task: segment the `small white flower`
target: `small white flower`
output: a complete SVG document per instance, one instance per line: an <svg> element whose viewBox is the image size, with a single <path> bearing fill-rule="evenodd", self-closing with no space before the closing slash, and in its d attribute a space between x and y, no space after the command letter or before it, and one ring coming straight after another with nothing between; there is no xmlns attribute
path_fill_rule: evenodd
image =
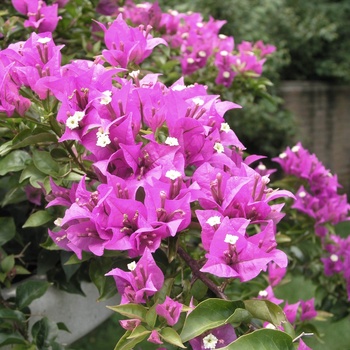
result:
<svg viewBox="0 0 350 350"><path fill-rule="evenodd" d="M96 133L97 139L96 145L100 147L106 147L109 143L110 145L111 141L107 133L103 133L102 131L99 131Z"/></svg>
<svg viewBox="0 0 350 350"><path fill-rule="evenodd" d="M262 176L261 180L265 185L269 183L270 181L269 177L266 175L264 176Z"/></svg>
<svg viewBox="0 0 350 350"><path fill-rule="evenodd" d="M236 244L237 240L238 242L239 237L231 234L226 234L224 241L226 243L232 244Z"/></svg>
<svg viewBox="0 0 350 350"><path fill-rule="evenodd" d="M210 333L211 334L209 334L203 338L203 345L205 349L216 349L216 345L218 341L218 338L214 336L214 335Z"/></svg>
<svg viewBox="0 0 350 350"><path fill-rule="evenodd" d="M168 178L172 180L176 180L178 178L182 176L182 175L179 171L175 170L168 170L165 175Z"/></svg>
<svg viewBox="0 0 350 350"><path fill-rule="evenodd" d="M219 34L219 38L222 40L226 39L227 37L227 36L223 34Z"/></svg>
<svg viewBox="0 0 350 350"><path fill-rule="evenodd" d="M223 78L227 79L230 78L230 74L231 76L230 72L226 71L224 71L223 74Z"/></svg>
<svg viewBox="0 0 350 350"><path fill-rule="evenodd" d="M283 159L287 157L287 154L284 152L282 152L279 156L279 158Z"/></svg>
<svg viewBox="0 0 350 350"><path fill-rule="evenodd" d="M42 37L44 38L39 38L37 41L37 42L42 44L46 44L51 41L51 38L47 37Z"/></svg>
<svg viewBox="0 0 350 350"><path fill-rule="evenodd" d="M221 123L220 131L225 131L223 132L227 133L231 130L229 124L227 123Z"/></svg>
<svg viewBox="0 0 350 350"><path fill-rule="evenodd" d="M79 121L81 121L85 116L85 112L81 111L77 111L73 114L73 118L74 117Z"/></svg>
<svg viewBox="0 0 350 350"><path fill-rule="evenodd" d="M224 148L222 144L218 142L216 144L215 142L214 148L218 153L222 153L224 152Z"/></svg>
<svg viewBox="0 0 350 350"><path fill-rule="evenodd" d="M204 100L198 97L193 98L192 100L196 105L201 106L204 104Z"/></svg>
<svg viewBox="0 0 350 350"><path fill-rule="evenodd" d="M132 262L128 264L127 263L127 268L131 271L135 270L136 266L136 262L134 261Z"/></svg>
<svg viewBox="0 0 350 350"><path fill-rule="evenodd" d="M306 192L304 191L300 191L302 192L299 192L298 196L301 198L307 197L306 196Z"/></svg>
<svg viewBox="0 0 350 350"><path fill-rule="evenodd" d="M61 226L62 222L63 219L61 218L57 218L54 222L55 225L59 227Z"/></svg>
<svg viewBox="0 0 350 350"><path fill-rule="evenodd" d="M220 55L224 57L227 56L228 56L228 51L224 50L222 50L221 52L220 50Z"/></svg>
<svg viewBox="0 0 350 350"><path fill-rule="evenodd" d="M188 59L187 57L187 63L189 64L193 64L195 62L193 58L189 57Z"/></svg>
<svg viewBox="0 0 350 350"><path fill-rule="evenodd" d="M75 113L67 118L66 122L66 126L70 129L72 130L79 127L79 122L84 118L85 114L83 111L75 111Z"/></svg>
<svg viewBox="0 0 350 350"><path fill-rule="evenodd" d="M181 38L183 39L187 39L189 35L187 32L185 32L181 34Z"/></svg>
<svg viewBox="0 0 350 350"><path fill-rule="evenodd" d="M261 171L265 171L266 170L266 166L263 164L259 164L257 168Z"/></svg>
<svg viewBox="0 0 350 350"><path fill-rule="evenodd" d="M266 290L263 290L259 291L258 295L263 298L266 298L268 296L268 292Z"/></svg>
<svg viewBox="0 0 350 350"><path fill-rule="evenodd" d="M100 101L100 104L105 105L109 104L112 100L111 95L112 97L112 91L108 90L107 90L103 92L102 93L102 97Z"/></svg>
<svg viewBox="0 0 350 350"><path fill-rule="evenodd" d="M196 26L199 28L201 28L205 25L201 22L197 22L199 23L196 23Z"/></svg>
<svg viewBox="0 0 350 350"><path fill-rule="evenodd" d="M217 225L221 223L221 219L220 216L215 216L211 217L205 222L211 226L213 226Z"/></svg>
<svg viewBox="0 0 350 350"><path fill-rule="evenodd" d="M167 137L165 141L165 145L166 144L170 146L179 146L179 143L177 138L173 137Z"/></svg>
<svg viewBox="0 0 350 350"><path fill-rule="evenodd" d="M186 87L185 85L176 85L170 89L174 90L172 91L181 91L187 88Z"/></svg>
<svg viewBox="0 0 350 350"><path fill-rule="evenodd" d="M333 262L337 262L339 259L338 255L334 254L333 254L330 256L330 260Z"/></svg>
<svg viewBox="0 0 350 350"><path fill-rule="evenodd" d="M135 70L137 71L133 71L129 73L129 76L133 78L137 78L140 73L140 70Z"/></svg>
<svg viewBox="0 0 350 350"><path fill-rule="evenodd" d="M264 327L267 329L276 329L276 328L273 324L269 323Z"/></svg>
<svg viewBox="0 0 350 350"><path fill-rule="evenodd" d="M71 116L67 118L66 122L66 126L70 129L72 130L79 127L79 121L73 116Z"/></svg>
<svg viewBox="0 0 350 350"><path fill-rule="evenodd" d="M199 57L202 57L203 58L207 56L205 51L202 50L198 52Z"/></svg>
<svg viewBox="0 0 350 350"><path fill-rule="evenodd" d="M291 151L294 153L298 152L300 150L300 146L296 145L292 147Z"/></svg>

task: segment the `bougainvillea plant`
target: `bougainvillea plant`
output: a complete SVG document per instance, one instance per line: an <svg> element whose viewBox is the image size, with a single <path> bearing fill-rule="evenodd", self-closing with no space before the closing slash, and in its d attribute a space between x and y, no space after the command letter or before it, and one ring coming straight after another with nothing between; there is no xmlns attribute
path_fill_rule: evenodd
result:
<svg viewBox="0 0 350 350"><path fill-rule="evenodd" d="M165 76L165 65L174 61L180 62L181 74L192 77L201 70L209 69L218 72L214 83L229 87L237 79L259 80L266 55L276 49L261 42L255 44L244 42L235 50L233 38L219 35L223 21L204 21L200 14L163 13L157 4L135 5L129 0L123 8L110 1L101 1L96 10L109 17L89 23L93 37L99 45L92 47L93 58L67 57L63 54L69 42L62 44L53 31L65 14L56 12L65 2L49 5L42 1L16 1L12 4L23 17L23 26L34 29L25 40L12 42L0 52L1 188L4 194L3 207L23 202L30 203L30 215L22 227L39 227L48 224L48 236L41 238L42 246L54 252L60 249L68 254L65 267L87 263L91 280L97 285L102 299L119 292L120 304L110 308L125 317L120 323L125 332L114 349L131 349L154 343L154 349L190 348L195 349L261 349L261 343L267 349L309 349L303 340L303 326L317 315L314 298L291 304L274 296L274 288L284 279L288 265L288 255L278 245L279 233L276 227L284 216L283 209L286 202L295 200L293 206L315 220L317 235L326 238L325 223L335 224L347 219L348 206L344 197L334 196L334 204L325 204L323 199L332 194L321 192L326 177L330 192L336 193L337 181L312 160L299 161L303 151L301 146L279 157L278 161L285 171L309 180L313 198L302 188L295 195L290 191L269 186L271 171L256 163L265 157L246 154L245 148L224 118L225 112L242 107L210 93L208 86L194 81L191 85L183 77ZM3 300L0 316L7 321L1 329L1 344L20 343L23 349L58 345L53 337L48 337L48 320L40 321L31 329L32 343L28 340L28 329L19 325L27 319L27 308L32 300L44 293L49 284L32 284L33 294L19 288L15 300ZM346 243L330 235L332 241L322 240L328 254L323 257L326 274L342 273L348 282ZM20 265L22 254L10 254L1 249L1 282L8 286L16 273L30 273ZM0 217L8 232L2 239L5 249L15 235L16 223L11 215ZM344 209L337 215L328 207L341 205ZM163 64L162 74L155 69ZM12 37L9 30L3 38Z"/></svg>

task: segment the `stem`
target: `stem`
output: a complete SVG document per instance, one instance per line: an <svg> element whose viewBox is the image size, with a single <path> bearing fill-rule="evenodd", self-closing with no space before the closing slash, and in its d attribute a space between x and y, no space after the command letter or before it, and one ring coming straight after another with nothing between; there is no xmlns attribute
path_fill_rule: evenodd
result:
<svg viewBox="0 0 350 350"><path fill-rule="evenodd" d="M179 255L188 265L192 271L192 273L202 281L216 296L222 299L227 300L228 300L228 298L213 281L208 278L207 275L200 271L200 267L197 261L191 258L191 257L183 248L179 246L177 250L177 251Z"/></svg>
<svg viewBox="0 0 350 350"><path fill-rule="evenodd" d="M85 167L79 160L71 148L68 142L64 141L63 144L66 149L69 153L73 160L85 174L87 174L88 177L92 179L98 179L96 175L92 172L85 168Z"/></svg>

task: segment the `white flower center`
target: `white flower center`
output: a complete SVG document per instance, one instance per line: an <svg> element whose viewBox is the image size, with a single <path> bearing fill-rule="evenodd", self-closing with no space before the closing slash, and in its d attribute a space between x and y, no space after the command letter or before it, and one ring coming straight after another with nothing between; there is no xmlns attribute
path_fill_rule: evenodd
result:
<svg viewBox="0 0 350 350"><path fill-rule="evenodd" d="M239 237L231 234L226 234L224 241L226 243L232 244L236 244L237 240L238 242Z"/></svg>
<svg viewBox="0 0 350 350"><path fill-rule="evenodd" d="M127 268L131 271L135 270L136 268L136 262L134 261L130 263L128 265L127 263Z"/></svg>
<svg viewBox="0 0 350 350"><path fill-rule="evenodd" d="M293 146L291 150L294 154L295 153L299 151L300 147L301 146L295 145L297 146Z"/></svg>
<svg viewBox="0 0 350 350"><path fill-rule="evenodd" d="M218 216L215 216L211 217L205 222L211 226L213 226L217 225L221 223L221 218Z"/></svg>
<svg viewBox="0 0 350 350"><path fill-rule="evenodd" d="M166 144L170 146L179 146L179 143L177 138L173 137L167 137L165 141L165 145Z"/></svg>
<svg viewBox="0 0 350 350"><path fill-rule="evenodd" d="M266 290L263 290L259 291L258 295L261 297L266 298L268 296L268 292Z"/></svg>
<svg viewBox="0 0 350 350"><path fill-rule="evenodd" d="M282 152L279 156L279 158L283 159L287 157L287 154L284 152Z"/></svg>
<svg viewBox="0 0 350 350"><path fill-rule="evenodd" d="M266 170L266 166L263 164L259 164L258 167L258 169L262 171Z"/></svg>
<svg viewBox="0 0 350 350"><path fill-rule="evenodd" d="M307 197L306 196L306 192L304 191L300 191L302 192L299 192L298 196L301 198Z"/></svg>
<svg viewBox="0 0 350 350"><path fill-rule="evenodd" d="M172 180L176 180L178 178L182 176L180 172L176 170L168 170L165 175L168 178Z"/></svg>
<svg viewBox="0 0 350 350"><path fill-rule="evenodd" d="M202 58L206 57L206 52L202 50L198 52L199 57L203 57Z"/></svg>
<svg viewBox="0 0 350 350"><path fill-rule="evenodd" d="M228 51L224 50L222 50L221 52L220 50L220 55L226 57L224 56L228 56Z"/></svg>
<svg viewBox="0 0 350 350"><path fill-rule="evenodd" d="M108 90L107 90L103 92L102 93L102 97L100 101L100 104L105 105L109 104L112 100L111 95L112 97L112 91Z"/></svg>
<svg viewBox="0 0 350 350"><path fill-rule="evenodd" d="M80 111L76 111L73 115L68 117L66 121L66 126L70 129L72 130L79 127L79 121L80 121L84 118L85 114L84 112Z"/></svg>
<svg viewBox="0 0 350 350"><path fill-rule="evenodd" d="M140 73L140 70L135 70L137 71L133 71L129 73L129 76L133 78L137 78Z"/></svg>
<svg viewBox="0 0 350 350"><path fill-rule="evenodd" d="M204 337L203 340L203 345L205 349L216 349L216 345L218 341L218 338L214 336L214 335L210 333L210 334Z"/></svg>
<svg viewBox="0 0 350 350"><path fill-rule="evenodd" d="M221 123L220 131L223 131L227 133L231 130L229 124L227 123Z"/></svg>
<svg viewBox="0 0 350 350"><path fill-rule="evenodd" d="M204 100L198 97L193 98L192 100L196 105L201 106L204 104Z"/></svg>
<svg viewBox="0 0 350 350"><path fill-rule="evenodd" d="M214 148L218 153L222 153L224 152L224 148L222 144L217 142L216 144L215 142Z"/></svg>
<svg viewBox="0 0 350 350"><path fill-rule="evenodd" d="M62 223L63 218L62 220L62 218L57 218L54 222L55 225L60 227Z"/></svg>
<svg viewBox="0 0 350 350"><path fill-rule="evenodd" d="M181 91L187 88L186 87L185 85L174 85L176 86L172 87L172 90L175 91Z"/></svg>
<svg viewBox="0 0 350 350"><path fill-rule="evenodd" d="M226 71L223 72L223 76L226 80L227 79L230 77L230 72Z"/></svg>
<svg viewBox="0 0 350 350"><path fill-rule="evenodd" d="M190 57L191 58L187 58L187 63L189 64L193 64L194 63L194 59Z"/></svg>
<svg viewBox="0 0 350 350"><path fill-rule="evenodd" d="M108 135L108 133L104 133L104 132L100 130L96 133L97 139L96 145L100 147L106 147L109 143L110 145L111 141Z"/></svg>
<svg viewBox="0 0 350 350"><path fill-rule="evenodd" d="M330 256L330 260L333 262L337 262L339 259L338 255L334 254L333 254Z"/></svg>
<svg viewBox="0 0 350 350"><path fill-rule="evenodd" d="M227 36L223 34L219 34L219 38L223 40L227 38Z"/></svg>
<svg viewBox="0 0 350 350"><path fill-rule="evenodd" d="M47 37L42 37L44 38L39 38L37 41L37 42L42 44L46 44L51 41L51 38Z"/></svg>

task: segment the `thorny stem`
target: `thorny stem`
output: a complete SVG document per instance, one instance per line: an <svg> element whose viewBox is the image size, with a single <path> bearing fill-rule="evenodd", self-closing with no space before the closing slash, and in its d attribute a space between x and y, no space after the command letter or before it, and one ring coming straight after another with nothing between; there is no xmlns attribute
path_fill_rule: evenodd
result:
<svg viewBox="0 0 350 350"><path fill-rule="evenodd" d="M216 296L222 299L227 300L228 300L228 297L221 291L219 286L218 286L211 280L202 272L200 271L200 267L197 261L191 258L191 257L183 248L179 246L177 250L177 251L179 255L188 265L192 271L192 273L204 283Z"/></svg>

